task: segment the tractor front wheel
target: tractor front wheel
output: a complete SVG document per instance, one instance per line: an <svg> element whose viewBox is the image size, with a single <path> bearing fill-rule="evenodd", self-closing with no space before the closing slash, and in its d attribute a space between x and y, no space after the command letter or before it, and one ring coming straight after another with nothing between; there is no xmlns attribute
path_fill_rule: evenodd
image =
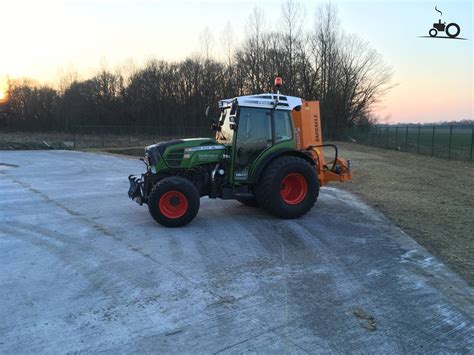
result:
<svg viewBox="0 0 474 355"><path fill-rule="evenodd" d="M307 161L299 157L287 156L278 159L272 162L265 169L260 179L256 192L257 200L260 206L268 212L280 218L290 219L299 217L307 213L314 205L317 199L319 192L319 182L314 167L310 165Z"/></svg>
<svg viewBox="0 0 474 355"><path fill-rule="evenodd" d="M162 225L168 227L179 227L188 224L196 215L200 206L200 198L199 193L195 186L188 180L181 177L176 176L165 178L159 181L153 188L149 196L148 201L149 212L156 221Z"/></svg>

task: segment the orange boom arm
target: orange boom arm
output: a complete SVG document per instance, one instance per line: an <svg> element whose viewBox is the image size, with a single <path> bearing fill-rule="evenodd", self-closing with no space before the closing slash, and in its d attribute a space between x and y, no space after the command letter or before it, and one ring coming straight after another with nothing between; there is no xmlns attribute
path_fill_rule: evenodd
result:
<svg viewBox="0 0 474 355"><path fill-rule="evenodd" d="M295 137L297 149L303 151L309 151L314 159L319 181L322 187L331 181L346 181L352 179L352 173L350 170L350 162L338 157L337 149L334 145L328 144L323 144L322 138L320 114L319 101L303 101L300 111L292 110L292 117L295 129ZM333 147L336 153L335 158L326 165L324 154L324 147Z"/></svg>

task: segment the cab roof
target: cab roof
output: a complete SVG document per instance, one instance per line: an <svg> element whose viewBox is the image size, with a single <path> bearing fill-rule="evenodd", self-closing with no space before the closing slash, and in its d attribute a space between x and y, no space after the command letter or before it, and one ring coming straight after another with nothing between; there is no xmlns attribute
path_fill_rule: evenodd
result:
<svg viewBox="0 0 474 355"><path fill-rule="evenodd" d="M265 94L261 94L242 96L229 99L224 99L219 101L219 108L226 108L232 106L233 102L237 101L238 105L241 106L263 108L273 108L278 96L277 110L287 110L291 111L296 107L302 105L302 99L297 97L284 95L280 94L280 95L269 93Z"/></svg>

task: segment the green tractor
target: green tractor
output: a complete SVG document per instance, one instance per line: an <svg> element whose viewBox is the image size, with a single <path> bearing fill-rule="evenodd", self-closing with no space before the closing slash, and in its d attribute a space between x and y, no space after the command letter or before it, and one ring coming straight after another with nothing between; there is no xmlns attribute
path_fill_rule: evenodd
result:
<svg viewBox="0 0 474 355"><path fill-rule="evenodd" d="M336 156L330 168L325 165L322 150L319 111L319 104L315 101L304 101L300 98L282 95L278 93L243 96L219 101L219 119L211 119L211 127L215 134L215 139L206 138L184 139L162 142L146 147L144 160L148 170L139 178L130 175L129 197L140 205L147 204L151 215L157 222L167 227L177 227L185 225L194 219L199 210L201 197L234 199L246 205L260 207L278 218L297 218L308 212L317 200L320 186L331 180L347 180L351 178L349 164ZM282 80L277 77L276 84L279 89ZM210 115L207 107L206 116Z"/></svg>

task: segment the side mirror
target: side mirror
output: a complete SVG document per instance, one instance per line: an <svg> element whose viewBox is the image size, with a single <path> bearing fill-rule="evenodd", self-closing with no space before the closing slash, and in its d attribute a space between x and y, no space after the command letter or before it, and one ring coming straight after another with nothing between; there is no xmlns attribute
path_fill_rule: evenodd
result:
<svg viewBox="0 0 474 355"><path fill-rule="evenodd" d="M230 116L229 119L230 123L229 123L231 131L232 130L236 130L238 126L238 118L237 120L236 116Z"/></svg>
<svg viewBox="0 0 474 355"><path fill-rule="evenodd" d="M211 130L213 131L217 131L218 129L218 125L216 121L214 120L216 119L211 118L210 120Z"/></svg>

